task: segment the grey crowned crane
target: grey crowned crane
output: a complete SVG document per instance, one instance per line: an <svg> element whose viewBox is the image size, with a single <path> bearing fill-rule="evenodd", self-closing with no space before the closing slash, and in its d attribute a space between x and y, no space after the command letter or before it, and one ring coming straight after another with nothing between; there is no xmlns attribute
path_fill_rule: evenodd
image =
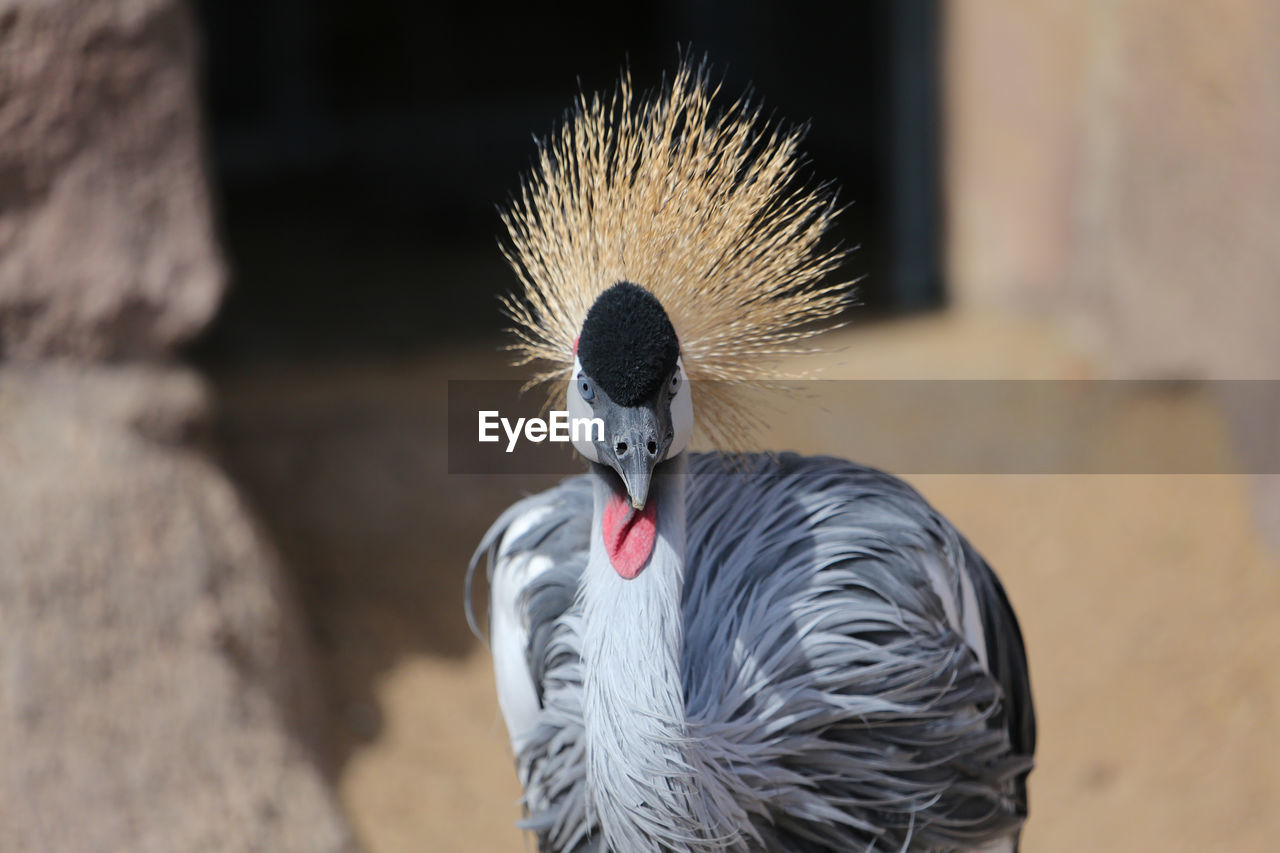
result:
<svg viewBox="0 0 1280 853"><path fill-rule="evenodd" d="M524 285L523 297L506 301L526 362L538 361L566 393L570 414L602 418L606 432L574 442L590 471L515 504L487 531L471 566L488 553L490 636L498 693L524 791L525 821L544 851L901 851L1015 850L1027 812L1026 779L1033 762L1035 723L1021 632L998 578L968 542L908 485L884 473L835 458L688 450L695 423L722 449L740 447L751 416L731 392L733 383L768 377L767 357L787 353L842 307L848 288L820 283L840 258L818 245L835 212L828 192L797 186L798 132L778 130L742 100L715 115L706 71L684 66L658 95L636 99L625 76L611 99L585 98L540 151L539 164L504 218L511 234L508 257Z"/></svg>

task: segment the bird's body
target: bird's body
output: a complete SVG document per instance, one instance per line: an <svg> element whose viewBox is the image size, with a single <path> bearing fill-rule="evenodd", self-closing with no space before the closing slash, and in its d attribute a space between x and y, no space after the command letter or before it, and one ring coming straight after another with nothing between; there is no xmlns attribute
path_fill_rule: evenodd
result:
<svg viewBox="0 0 1280 853"><path fill-rule="evenodd" d="M688 380L764 377L760 363L839 310L841 289L817 284L833 260L814 248L833 211L820 195L790 189L796 136L764 136L751 112L709 119L707 82L684 68L667 96L633 108L625 85L613 107L584 106L569 123L508 221L527 302L508 302L526 356L552 362L543 376L566 381L569 413L600 418L605 434L573 441L590 471L514 505L493 525L476 554L489 556L491 644L501 705L525 790L526 823L548 851L1013 851L1024 816L1036 728L1020 631L1003 590L992 571L954 528L903 482L880 472L826 456L693 454L688 449L695 413L714 438L733 441L746 423L721 389Z"/></svg>
<svg viewBox="0 0 1280 853"><path fill-rule="evenodd" d="M755 456L730 468L713 455L699 455L661 487L685 491L684 565L654 565L633 582L602 572L593 582L614 585L639 599L614 601L602 628L673 621L597 650L595 664L618 682L597 688L620 702L609 725L617 742L594 748L620 767L601 768L608 791L599 791L587 770L586 650L593 603L589 585L594 476L578 477L515 505L489 532L495 656L505 662L498 686L529 809L529 820L545 850L602 849L598 796L608 798L617 850L966 850L1015 835L1026 806L1024 780L1035 738L1019 629L998 582L985 563L941 516L899 479L836 459ZM627 621L624 611L650 606L641 583L657 588L652 597L678 603L672 612ZM664 676L670 695L656 696L645 679Z"/></svg>

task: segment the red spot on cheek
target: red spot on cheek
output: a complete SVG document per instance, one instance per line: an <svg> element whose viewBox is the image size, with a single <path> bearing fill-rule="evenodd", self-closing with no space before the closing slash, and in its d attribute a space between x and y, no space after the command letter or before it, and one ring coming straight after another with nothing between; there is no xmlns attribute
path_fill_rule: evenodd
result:
<svg viewBox="0 0 1280 853"><path fill-rule="evenodd" d="M609 499L604 510L602 522L602 532L604 543L612 565L621 577L627 580L633 579L643 570L653 551L656 534L656 502L652 496L647 500L644 509L636 511L625 496L614 494Z"/></svg>
<svg viewBox="0 0 1280 853"><path fill-rule="evenodd" d="M575 358L578 350L579 337L575 337L573 344L573 354Z"/></svg>

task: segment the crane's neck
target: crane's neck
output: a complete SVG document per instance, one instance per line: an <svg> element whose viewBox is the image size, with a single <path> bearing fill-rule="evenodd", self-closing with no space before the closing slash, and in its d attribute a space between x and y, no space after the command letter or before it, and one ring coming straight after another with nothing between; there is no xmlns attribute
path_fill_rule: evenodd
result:
<svg viewBox="0 0 1280 853"><path fill-rule="evenodd" d="M688 730L680 667L683 638L681 606L685 551L685 498L687 462L682 454L655 469L649 500L657 502L656 534L651 556L639 575L626 581L611 564L602 529L606 504L622 486L610 470L594 465L595 493L589 560L582 582L584 690L583 712L587 752L587 777L598 818L610 849L686 849L689 840L706 832L690 770Z"/></svg>

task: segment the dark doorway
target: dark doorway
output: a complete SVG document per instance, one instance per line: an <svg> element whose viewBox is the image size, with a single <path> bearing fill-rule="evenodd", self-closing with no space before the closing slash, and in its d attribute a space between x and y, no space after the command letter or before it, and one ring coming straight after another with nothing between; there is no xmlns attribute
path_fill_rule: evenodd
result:
<svg viewBox="0 0 1280 853"><path fill-rule="evenodd" d="M940 302L937 76L938 9L935 0L875 0L834 5L775 2L670 2L647 9L628 5L522 3L458 4L454 9L390 0L201 0L208 114L223 241L232 266L232 287L220 317L193 353L202 361L327 353L401 351L495 333L501 326L494 295L515 285L494 243L501 229L496 212L531 161L533 141L551 129L579 89L610 89L625 61L641 87L654 84L676 64L679 45L709 56L733 95L752 85L769 110L788 121L812 123L806 145L815 176L834 179L848 208L835 238L858 249L846 267L847 275L864 277L859 291L864 313L921 309Z"/></svg>

